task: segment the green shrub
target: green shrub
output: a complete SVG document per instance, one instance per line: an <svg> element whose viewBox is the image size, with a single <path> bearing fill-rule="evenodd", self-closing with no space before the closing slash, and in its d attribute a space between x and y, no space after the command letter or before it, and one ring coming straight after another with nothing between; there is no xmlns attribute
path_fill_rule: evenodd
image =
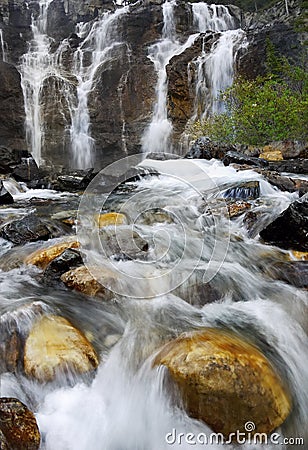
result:
<svg viewBox="0 0 308 450"><path fill-rule="evenodd" d="M215 115L204 120L197 122L192 129L192 134L205 135L216 141L242 144L261 145L274 141L291 139L298 140L308 140L307 124L308 120L308 74L300 67L290 65L286 58L277 58L271 50L268 54L267 63L269 74L252 80L243 79L238 77L230 88L225 91L222 95L226 105L227 112L221 115Z"/></svg>

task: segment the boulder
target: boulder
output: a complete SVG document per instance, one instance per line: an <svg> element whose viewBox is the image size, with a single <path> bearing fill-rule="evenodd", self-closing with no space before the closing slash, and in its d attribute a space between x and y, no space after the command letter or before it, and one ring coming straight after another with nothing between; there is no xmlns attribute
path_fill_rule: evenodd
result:
<svg viewBox="0 0 308 450"><path fill-rule="evenodd" d="M76 241L69 241L65 242L62 242L46 248L38 250L26 257L24 263L29 264L35 265L41 269L45 269L49 263L62 254L66 249L71 248L79 248L80 244Z"/></svg>
<svg viewBox="0 0 308 450"><path fill-rule="evenodd" d="M153 208L144 212L138 217L138 221L136 222L141 223L147 225L153 225L159 223L166 223L170 224L175 222L174 218L172 217L172 213L162 208Z"/></svg>
<svg viewBox="0 0 308 450"><path fill-rule="evenodd" d="M299 200L294 202L275 220L260 232L260 237L266 242L280 247L286 249L291 249L301 251L308 251L308 195L306 194Z"/></svg>
<svg viewBox="0 0 308 450"><path fill-rule="evenodd" d="M308 172L308 159L303 159L300 158L296 159L292 159L280 161L272 161L268 162L268 169L271 170L279 172L285 172L299 174L307 174Z"/></svg>
<svg viewBox="0 0 308 450"><path fill-rule="evenodd" d="M96 215L94 218L96 225L100 227L112 226L113 225L115 226L124 225L128 223L128 221L127 217L123 214L114 212L109 212L111 213L107 213Z"/></svg>
<svg viewBox="0 0 308 450"><path fill-rule="evenodd" d="M259 156L259 157L268 161L278 161L283 160L283 156L280 150L275 150L270 146L265 146L263 149L262 153Z"/></svg>
<svg viewBox="0 0 308 450"><path fill-rule="evenodd" d="M64 234L68 231L65 227L65 225L59 226L59 225L49 221L41 219L33 214L31 214L20 219L15 220L5 225L0 228L0 237L10 241L14 244L19 245L23 245L29 242L41 240L45 241L51 238L60 236Z"/></svg>
<svg viewBox="0 0 308 450"><path fill-rule="evenodd" d="M14 203L14 200L12 196L6 189L3 184L2 180L0 180L0 205L5 205Z"/></svg>
<svg viewBox="0 0 308 450"><path fill-rule="evenodd" d="M62 174L57 177L57 185L54 187L58 189L71 192L76 192L83 191L88 185L95 175L93 173L93 168L89 169L83 170L78 170Z"/></svg>
<svg viewBox="0 0 308 450"><path fill-rule="evenodd" d="M90 271L84 266L82 266L77 268L70 270L62 275L61 279L67 286L80 292L86 295L94 297L100 297L106 300L110 300L113 296L111 291L97 281L97 279L101 279L102 277L106 277L106 281L114 275L106 271L106 273L99 272L97 277L95 277L95 268Z"/></svg>
<svg viewBox="0 0 308 450"><path fill-rule="evenodd" d="M261 167L267 167L270 163L264 159L256 157L249 156L239 152L233 151L228 151L223 158L223 163L227 166L231 164L237 164Z"/></svg>
<svg viewBox="0 0 308 450"><path fill-rule="evenodd" d="M42 281L46 284L57 282L60 280L62 274L83 264L83 260L79 252L80 251L75 250L71 248L67 248L63 253L51 261L46 268L43 273L42 277Z"/></svg>
<svg viewBox="0 0 308 450"><path fill-rule="evenodd" d="M21 402L15 398L0 397L0 445L2 450L38 450L40 446L40 433L34 414Z"/></svg>
<svg viewBox="0 0 308 450"><path fill-rule="evenodd" d="M21 162L22 158L23 155L28 156L27 152L24 152L11 149L4 146L0 146L0 173L3 174L8 174L12 172L14 168L15 167Z"/></svg>
<svg viewBox="0 0 308 450"><path fill-rule="evenodd" d="M165 345L155 358L154 364L166 366L171 377L178 387L188 412L192 417L203 420L212 428L214 432L222 433L226 436L238 430L244 432L244 425L248 420L254 422L257 433L269 433L282 424L291 411L291 401L281 379L265 356L253 345L246 342L234 334L221 330L208 328L198 331L188 333Z"/></svg>
<svg viewBox="0 0 308 450"><path fill-rule="evenodd" d="M35 181L39 180L40 176L39 168L38 167L33 157L29 157L25 158L22 158L20 163L15 167L12 173L12 174L16 180L26 182Z"/></svg>
<svg viewBox="0 0 308 450"><path fill-rule="evenodd" d="M223 159L228 152L233 152L237 149L233 145L221 143L214 142L208 137L199 137L194 143L189 151L184 157L188 159L205 159L209 160L213 158L218 159Z"/></svg>
<svg viewBox="0 0 308 450"><path fill-rule="evenodd" d="M298 191L300 196L301 196L308 192L308 181L302 179L285 176L280 175L278 172L268 170L260 169L254 169L259 173L261 173L268 182L274 186L278 187L282 191L294 192Z"/></svg>
<svg viewBox="0 0 308 450"><path fill-rule="evenodd" d="M53 315L48 315L41 318L34 324L25 342L24 355L24 369L27 376L32 377L41 382L51 381L60 373L67 373L69 370L79 374L85 373L96 369L98 365L98 358L94 349L85 336L66 319L62 317Z"/></svg>
<svg viewBox="0 0 308 450"><path fill-rule="evenodd" d="M279 141L271 143L271 147L272 151L279 151L284 159L301 158L307 158L307 154L308 148L307 142L288 140L290 141Z"/></svg>

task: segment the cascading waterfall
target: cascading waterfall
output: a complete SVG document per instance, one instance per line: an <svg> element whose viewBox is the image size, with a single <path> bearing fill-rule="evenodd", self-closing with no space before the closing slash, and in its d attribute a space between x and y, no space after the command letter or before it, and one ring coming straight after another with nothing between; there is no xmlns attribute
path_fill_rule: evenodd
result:
<svg viewBox="0 0 308 450"><path fill-rule="evenodd" d="M192 45L198 35L191 35L183 45L177 39L175 25L174 9L176 5L175 0L167 1L162 5L164 23L162 35L162 39L150 47L148 55L149 59L153 62L155 70L157 74L157 83L155 89L156 99L152 119L142 138L142 148L145 153L158 152L171 152L170 143L170 139L172 131L172 122L168 119L167 102L167 95L168 81L166 68L172 57L180 54Z"/></svg>
<svg viewBox="0 0 308 450"><path fill-rule="evenodd" d="M117 48L121 47L123 43L117 40L117 22L120 16L128 12L128 7L124 7L117 10L113 13L105 13L101 19L93 24L89 31L89 23L81 24L77 33L84 40L75 53L74 58L74 65L73 72L78 81L77 94L77 106L72 109L72 122L70 130L72 149L76 168L84 168L91 167L93 162L94 142L90 132L90 116L88 104L89 95L94 87L98 69L112 61L112 59ZM89 64L86 63L86 56L91 58Z"/></svg>
<svg viewBox="0 0 308 450"><path fill-rule="evenodd" d="M44 142L44 121L42 107L42 91L46 80L51 77L62 81L55 88L55 96L59 94L65 101L70 118L70 122L67 128L69 133L73 164L75 168L87 168L93 165L94 141L91 136L88 98L95 85L96 78L99 68L111 61L114 56L116 49L123 44L117 40L117 28L116 23L119 17L128 11L128 7L120 8L113 13L107 12L98 20L93 23L82 23L77 25L77 34L83 41L74 53L72 72L77 84L76 92L70 88L70 82L66 77L67 69L64 64L62 58L68 44L65 39L54 54L50 51L51 40L47 33L47 22L48 8L52 0L40 0L39 7L39 14L37 18L32 17L32 26L33 38L29 45L29 51L22 56L20 69L21 73L26 117L26 131L28 144L34 158L38 164L42 163L42 150Z"/></svg>
<svg viewBox="0 0 308 450"><path fill-rule="evenodd" d="M32 154L38 165L42 164L42 147L44 138L42 114L41 109L41 94L44 81L53 71L53 57L50 51L51 40L47 35L47 20L48 8L53 0L39 0L39 14L37 18L32 17L32 26L33 38L29 45L29 51L22 56L20 69L21 75L21 84L23 92L26 118L26 132L28 144Z"/></svg>
<svg viewBox="0 0 308 450"><path fill-rule="evenodd" d="M6 43L5 43L3 34L3 30L0 27L0 42L2 54L2 61L5 62L7 61L6 47Z"/></svg>
<svg viewBox="0 0 308 450"><path fill-rule="evenodd" d="M205 3L192 3L192 10L194 23L200 33L215 32L221 33L220 37L213 45L209 53L205 51L204 43L202 53L196 61L196 71L197 75L196 88L195 104L193 120L207 116L209 114L224 112L224 104L222 100L218 98L220 93L232 85L234 73L234 63L237 51L243 43L244 33L241 29L236 29L236 24L227 7L222 5L209 5Z"/></svg>

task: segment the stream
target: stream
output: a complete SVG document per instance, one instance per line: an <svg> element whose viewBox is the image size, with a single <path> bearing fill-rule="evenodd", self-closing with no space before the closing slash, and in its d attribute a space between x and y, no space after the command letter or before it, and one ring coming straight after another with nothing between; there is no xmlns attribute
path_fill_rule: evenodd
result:
<svg viewBox="0 0 308 450"><path fill-rule="evenodd" d="M71 373L44 384L26 377L22 372L1 374L1 396L16 397L34 411L42 437L41 450L139 450L190 449L192 445L177 439L172 443L165 438L170 433L211 433L204 422L190 418L168 392L165 369L152 367L153 357L162 344L184 332L198 329L206 326L231 330L255 343L278 370L291 392L294 408L286 422L276 432L280 436L279 444L239 445L204 444L194 443L193 448L253 449L298 448L282 444L282 438L302 436L308 440L308 367L305 357L307 350L307 291L272 278L267 271L271 265L290 256L288 252L260 243L258 231L280 214L298 196L275 189L259 174L251 170L239 171L216 160L152 160L137 156L137 166L148 171L148 175L121 184L108 195L98 188L103 185L103 178L96 177L82 196L45 190L27 190L21 192L7 180L6 187L13 193L15 205L0 208L1 224L31 212L47 216L68 209L79 209L77 231L85 263L90 268L94 265L111 274L107 285L115 297L110 301L88 297L59 285L50 287L39 282L40 269L23 264L24 257L38 248L58 242L59 238L43 243L32 243L12 248L8 241L0 240L0 326L9 332L15 328L26 334L37 317L45 313L57 314L68 319L87 336L101 358L97 372L86 375ZM100 235L91 226L90 216L100 211L118 211L129 217L129 224L122 227L132 228L149 243L149 251L129 260L108 258L99 244ZM227 200L231 192L237 199L246 194L241 185L248 182L259 182L260 194L250 201L252 210L258 213L253 234L249 233L242 214L230 220L227 213Z"/></svg>

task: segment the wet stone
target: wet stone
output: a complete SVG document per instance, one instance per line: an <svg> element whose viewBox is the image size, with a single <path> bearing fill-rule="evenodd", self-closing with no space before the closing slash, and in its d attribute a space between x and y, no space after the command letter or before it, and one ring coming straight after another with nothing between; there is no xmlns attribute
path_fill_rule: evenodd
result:
<svg viewBox="0 0 308 450"><path fill-rule="evenodd" d="M4 446L1 439L1 449L18 450L38 450L40 446L40 434L34 414L21 402L15 398L10 398L2 397L0 400L0 433L4 438Z"/></svg>
<svg viewBox="0 0 308 450"><path fill-rule="evenodd" d="M264 241L285 249L292 249L300 251L308 251L308 193L299 200L294 202L275 220L260 232L260 236Z"/></svg>

